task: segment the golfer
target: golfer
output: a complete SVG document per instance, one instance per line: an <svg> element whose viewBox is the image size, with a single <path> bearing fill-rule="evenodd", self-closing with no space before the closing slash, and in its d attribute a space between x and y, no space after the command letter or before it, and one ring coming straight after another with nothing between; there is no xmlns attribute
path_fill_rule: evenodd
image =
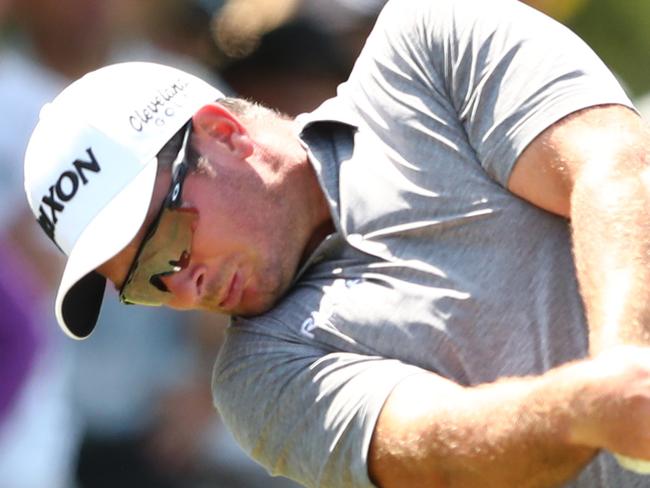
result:
<svg viewBox="0 0 650 488"><path fill-rule="evenodd" d="M119 64L100 69L75 82L43 110L26 154L26 193L37 221L68 258L54 309L61 326L69 336L82 340L93 331L107 279L124 303L217 311L233 317L213 373L214 402L240 444L272 473L281 474L310 487L532 487L629 488L649 485L641 472L650 458L650 229L650 133L614 77L594 53L569 30L520 2L509 0L389 0L347 82L315 111L293 119L248 101L229 98L199 79L170 67L141 63Z"/></svg>

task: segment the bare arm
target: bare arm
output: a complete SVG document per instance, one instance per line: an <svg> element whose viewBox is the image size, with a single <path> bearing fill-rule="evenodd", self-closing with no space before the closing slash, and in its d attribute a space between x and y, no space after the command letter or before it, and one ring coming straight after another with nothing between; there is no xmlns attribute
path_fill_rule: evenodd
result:
<svg viewBox="0 0 650 488"><path fill-rule="evenodd" d="M406 486L415 488L482 487L526 486L535 487L557 486L560 482L570 479L595 453L594 449L571 446L567 443L570 409L560 407L571 402L568 392L559 387L552 388L553 380L514 379L475 388L462 388L435 375L413 377L400 385L389 398L381 414L372 443L370 468L374 481L383 488Z"/></svg>
<svg viewBox="0 0 650 488"><path fill-rule="evenodd" d="M570 218L572 226L575 258L582 296L585 303L590 331L590 348L593 354L620 343L650 345L650 178L650 133L638 115L624 107L611 106L587 109L567 117L544 132L523 153L512 174L509 187L513 192L537 205Z"/></svg>
<svg viewBox="0 0 650 488"><path fill-rule="evenodd" d="M575 477L601 447L635 456L650 457L650 356L647 349L627 346L617 348L596 358L565 365L538 377L505 379L496 383L470 388L463 388L434 374L411 377L396 388L383 408L371 444L369 466L371 478L380 487L446 488L505 487L547 488L560 486Z"/></svg>

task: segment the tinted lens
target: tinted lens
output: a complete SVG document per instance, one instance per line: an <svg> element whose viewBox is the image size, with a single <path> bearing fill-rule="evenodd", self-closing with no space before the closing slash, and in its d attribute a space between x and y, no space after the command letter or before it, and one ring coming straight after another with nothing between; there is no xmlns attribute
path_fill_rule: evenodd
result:
<svg viewBox="0 0 650 488"><path fill-rule="evenodd" d="M126 303L154 306L165 305L173 295L166 291L163 283L159 278L177 272L187 266L191 249L193 223L198 217L197 210L188 208L164 208L156 227L142 246L128 281L121 290L120 299Z"/></svg>

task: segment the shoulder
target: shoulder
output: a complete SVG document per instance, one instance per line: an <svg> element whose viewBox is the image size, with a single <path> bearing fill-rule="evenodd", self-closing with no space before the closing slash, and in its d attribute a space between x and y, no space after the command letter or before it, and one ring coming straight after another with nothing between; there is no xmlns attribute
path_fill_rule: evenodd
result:
<svg viewBox="0 0 650 488"><path fill-rule="evenodd" d="M319 298L303 295L303 300L293 299L294 291L268 312L254 317L234 317L226 333L225 340L219 352L215 366L214 377L215 382L227 383L243 374L248 378L260 377L270 373L278 364L303 357L312 358L325 354L317 345L312 343L308 334L301 333L303 324L317 305Z"/></svg>

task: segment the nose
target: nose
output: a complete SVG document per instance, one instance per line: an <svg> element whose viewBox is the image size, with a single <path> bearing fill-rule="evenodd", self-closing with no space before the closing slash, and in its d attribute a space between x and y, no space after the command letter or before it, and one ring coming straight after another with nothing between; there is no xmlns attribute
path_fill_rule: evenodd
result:
<svg viewBox="0 0 650 488"><path fill-rule="evenodd" d="M191 309L198 306L204 293L206 270L205 266L194 266L166 276L162 278L166 286L172 297L168 304L171 308L184 309Z"/></svg>

